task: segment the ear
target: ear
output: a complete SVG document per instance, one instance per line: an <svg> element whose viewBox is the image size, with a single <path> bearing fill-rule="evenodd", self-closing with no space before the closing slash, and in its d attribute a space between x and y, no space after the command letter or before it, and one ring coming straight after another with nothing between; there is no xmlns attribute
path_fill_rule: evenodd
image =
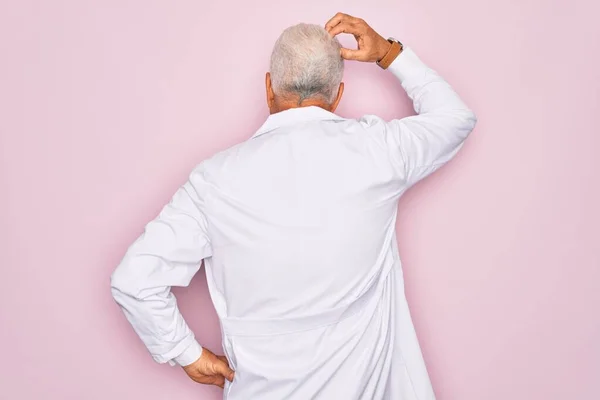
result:
<svg viewBox="0 0 600 400"><path fill-rule="evenodd" d="M273 91L270 73L268 71L265 78L266 94L267 105L271 111L273 110L275 101L275 95Z"/></svg>
<svg viewBox="0 0 600 400"><path fill-rule="evenodd" d="M336 109L342 97L344 89L344 84L345 83L341 82L339 87L337 96L333 103L331 104L330 109L331 112L335 112Z"/></svg>

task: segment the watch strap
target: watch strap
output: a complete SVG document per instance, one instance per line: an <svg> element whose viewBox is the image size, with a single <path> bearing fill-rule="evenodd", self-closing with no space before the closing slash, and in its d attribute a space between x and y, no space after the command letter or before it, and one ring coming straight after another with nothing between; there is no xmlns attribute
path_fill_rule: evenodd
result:
<svg viewBox="0 0 600 400"><path fill-rule="evenodd" d="M388 39L391 45L388 51L382 59L376 62L378 66L379 66L383 69L387 69L396 58L403 50L403 46L400 42L396 40Z"/></svg>

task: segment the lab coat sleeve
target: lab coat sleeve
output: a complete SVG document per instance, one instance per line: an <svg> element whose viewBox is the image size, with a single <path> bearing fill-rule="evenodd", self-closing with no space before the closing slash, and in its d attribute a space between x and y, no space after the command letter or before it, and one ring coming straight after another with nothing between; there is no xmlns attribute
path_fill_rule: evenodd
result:
<svg viewBox="0 0 600 400"><path fill-rule="evenodd" d="M156 219L147 224L143 233L128 249L123 259L111 276L111 290L114 298L156 362L184 366L192 363L200 357L202 350L177 307L176 299L170 289L174 286L186 287L199 269L203 259L211 256L212 252L207 233L207 221L203 213L204 194L200 188L202 184L202 168L197 168L191 175L189 180L175 193L170 202L162 210Z"/></svg>
<svg viewBox="0 0 600 400"><path fill-rule="evenodd" d="M393 120L385 124L383 135L393 163L398 167L407 184L411 185L424 178L454 157L476 124L476 116L463 102L447 82L434 71L425 65L410 48L406 48L388 68L399 80L411 100L417 115L401 119Z"/></svg>

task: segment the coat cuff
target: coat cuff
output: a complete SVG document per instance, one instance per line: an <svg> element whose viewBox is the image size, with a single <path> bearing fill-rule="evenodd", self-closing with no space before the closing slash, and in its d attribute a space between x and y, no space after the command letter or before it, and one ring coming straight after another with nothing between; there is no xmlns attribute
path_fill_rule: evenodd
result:
<svg viewBox="0 0 600 400"><path fill-rule="evenodd" d="M192 340L194 341L179 355L172 360L169 364L173 365L186 366L191 364L200 358L203 349L196 340Z"/></svg>
<svg viewBox="0 0 600 400"><path fill-rule="evenodd" d="M390 71L402 82L415 76L423 73L425 65L412 50L413 49L405 47L403 50L390 65L387 69Z"/></svg>

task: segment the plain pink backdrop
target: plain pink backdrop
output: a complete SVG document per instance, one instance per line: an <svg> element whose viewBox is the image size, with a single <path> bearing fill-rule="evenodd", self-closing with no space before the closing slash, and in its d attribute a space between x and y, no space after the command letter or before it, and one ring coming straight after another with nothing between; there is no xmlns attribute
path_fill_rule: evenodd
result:
<svg viewBox="0 0 600 400"><path fill-rule="evenodd" d="M479 117L478 127L454 162L412 190L402 201L398 227L410 306L439 400L600 400L600 171L598 118L600 114L600 8L595 1L494 0L354 1L121 1L0 1L0 399L104 399L219 399L221 390L192 383L180 369L154 363L110 297L109 276L127 248L170 197L196 163L250 136L266 117L263 82L271 47L282 29L298 22L323 23L340 9L364 18L383 35L400 38L453 84ZM373 65L346 63L346 92L338 113L349 118L372 112L386 118L408 115L413 111L396 81ZM183 311L202 344L219 352L219 327L202 272L189 288L176 290Z"/></svg>

